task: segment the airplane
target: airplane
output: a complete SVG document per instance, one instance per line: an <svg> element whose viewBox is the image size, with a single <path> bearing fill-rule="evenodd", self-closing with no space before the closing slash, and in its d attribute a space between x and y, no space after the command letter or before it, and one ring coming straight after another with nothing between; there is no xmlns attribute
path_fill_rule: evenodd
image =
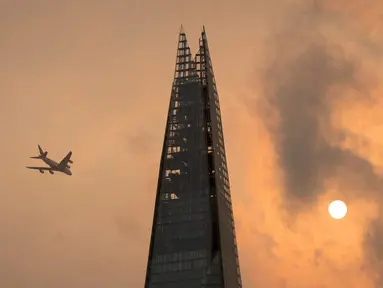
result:
<svg viewBox="0 0 383 288"><path fill-rule="evenodd" d="M36 159L40 159L50 166L48 167L34 167L26 166L26 168L31 169L39 170L41 172L40 173L44 174L44 171L49 171L50 174L54 174L54 172L61 172L67 175L71 176L73 174L70 170L71 167L67 164L69 163L73 164L73 161L70 159L72 155L71 151L64 157L60 163L58 163L52 160L47 157L48 152L46 150L45 153L39 144L38 147L40 154L39 156L34 156L29 158Z"/></svg>

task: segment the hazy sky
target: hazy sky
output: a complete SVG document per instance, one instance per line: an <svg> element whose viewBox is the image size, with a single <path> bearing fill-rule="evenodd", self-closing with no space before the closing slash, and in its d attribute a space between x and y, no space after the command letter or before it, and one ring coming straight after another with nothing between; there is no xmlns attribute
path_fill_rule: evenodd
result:
<svg viewBox="0 0 383 288"><path fill-rule="evenodd" d="M300 0L186 1L80 0L52 1L0 0L0 135L0 288L77 288L90 287L143 288L161 148L174 67L179 27L183 23L192 49L196 52L202 25L206 27L221 103L244 288L376 288L383 284L383 132L383 96L383 2L379 0ZM69 150L73 151L73 176L40 174L23 166L37 163L27 157L37 154L37 143L47 150L54 160L62 158ZM327 214L327 202L339 197L349 204L349 214L343 221L333 221Z"/></svg>

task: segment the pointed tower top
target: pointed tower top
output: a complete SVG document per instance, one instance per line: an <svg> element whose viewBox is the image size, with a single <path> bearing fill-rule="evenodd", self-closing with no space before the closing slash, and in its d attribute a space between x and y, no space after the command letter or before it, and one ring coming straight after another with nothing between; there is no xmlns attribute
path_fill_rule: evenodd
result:
<svg viewBox="0 0 383 288"><path fill-rule="evenodd" d="M181 25L179 33L178 48L179 49L183 47L184 48L189 48L188 42L187 41L186 34L184 30L183 25Z"/></svg>
<svg viewBox="0 0 383 288"><path fill-rule="evenodd" d="M201 39L202 41L206 41L207 40L206 36L206 32L205 27L203 24L201 35Z"/></svg>
<svg viewBox="0 0 383 288"><path fill-rule="evenodd" d="M190 49L187 39L186 34L184 31L183 27L181 24L178 43L177 54L175 74L174 79L176 83L183 83L187 81L197 81L198 77L195 70L195 63L192 55Z"/></svg>

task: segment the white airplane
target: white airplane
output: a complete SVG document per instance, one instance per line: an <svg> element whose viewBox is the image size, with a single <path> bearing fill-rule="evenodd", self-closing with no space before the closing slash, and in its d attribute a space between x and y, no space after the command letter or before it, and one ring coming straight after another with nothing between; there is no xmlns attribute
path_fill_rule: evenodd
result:
<svg viewBox="0 0 383 288"><path fill-rule="evenodd" d="M42 148L41 148L39 144L38 147L40 154L39 156L34 156L29 158L36 159L40 159L46 163L50 167L32 167L26 166L26 168L31 169L39 170L43 175L44 171L49 171L50 174L54 174L55 171L64 173L64 174L68 175L72 175L72 172L70 171L70 167L67 163L72 163L74 162L70 159L72 154L71 150L65 157L64 157L60 163L58 163L52 160L47 157L48 151L44 152Z"/></svg>

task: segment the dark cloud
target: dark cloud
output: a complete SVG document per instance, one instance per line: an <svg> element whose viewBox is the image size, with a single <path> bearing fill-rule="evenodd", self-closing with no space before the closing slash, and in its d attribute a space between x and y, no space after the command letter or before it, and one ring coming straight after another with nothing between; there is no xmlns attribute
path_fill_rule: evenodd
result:
<svg viewBox="0 0 383 288"><path fill-rule="evenodd" d="M1 1L0 50L0 126L2 133L0 197L0 287L10 288L91 287L143 287L160 156L173 72L178 28L181 23L189 29L190 39L198 39L201 25L206 24L220 96L235 216L237 223L237 233L244 287L311 287L358 287L372 288L364 281L365 273L376 273L370 265L379 266L380 221L372 224L365 242L368 258L364 266L367 272L359 273L360 235L366 224L364 213L373 204L360 205L356 218L362 222L359 227L333 230L321 212L304 215L294 231L287 230L280 219L279 200L279 182L275 181L270 140L258 124L254 125L240 105L233 104L245 88L252 50L260 65L265 58L267 66L258 74L263 76L263 103L270 103L269 115L262 111L279 153L286 152L281 126L273 120L282 112L277 109L282 95L276 96L286 85L290 96L298 84L297 77L306 83L324 87L311 101L319 106L303 116L318 128L312 134L321 146L312 148L318 160L323 152L332 162L321 161L318 169L312 160L308 175L320 175L305 186L310 188L327 176L338 176L341 188L360 198L368 195L379 203L375 192L379 184L371 164L349 152L332 146L327 140L340 137L339 141L359 142L347 131L336 131L327 120L333 111L332 100L346 97L351 105L381 76L359 71L380 65L383 29L375 29L382 1L320 0L313 10L312 0L281 0L207 1L198 0L186 10L182 2L166 1L97 1L89 5L83 1L63 1L59 4L44 0L30 9L30 1ZM58 158L68 148L75 152L74 176L48 177L27 171L28 157L35 153L35 143L40 143ZM338 273L333 257L352 268L345 273ZM314 203L315 195L302 199L290 189L287 199L300 199ZM314 249L322 249L318 268L313 265ZM290 176L290 187L298 186L299 172ZM316 84L315 70L309 67L319 67L323 79ZM347 228L355 214L336 225ZM262 37L271 34L264 54ZM361 187L372 187L372 193L360 194ZM331 247L324 247L328 237L334 241ZM292 162L280 157L281 167ZM327 167L337 167L335 173L326 172ZM351 95L343 93L344 86L350 87ZM377 151L361 147L370 155ZM311 63L313 56L321 60ZM239 108L236 114L230 106Z"/></svg>
<svg viewBox="0 0 383 288"><path fill-rule="evenodd" d="M301 14L292 13L292 22L285 27L277 29L267 42L268 60L262 74L263 96L257 100L257 108L274 140L275 147L280 167L284 174L285 202L288 209L295 210L309 203L314 204L317 196L325 190L324 183L325 179L332 178L336 175L342 177L338 181L346 185L360 183L357 188L361 190L378 190L380 181L368 160L360 157L350 150L344 150L329 141L329 137L336 138L358 137L347 131L339 131L332 127L331 118L335 101L347 101L347 95L338 92L345 88L352 89L358 92L353 94L353 101L363 101L367 99L370 87L364 87L357 77L360 59L347 57L340 44L331 42L320 32L320 25L329 15L323 8L316 4L311 7L300 10ZM357 179L346 179L353 174L357 174Z"/></svg>
<svg viewBox="0 0 383 288"><path fill-rule="evenodd" d="M292 10L284 9L280 21L269 21L274 23L274 31L266 43L265 65L257 72L261 93L255 102L257 113L262 119L273 140L278 163L283 175L284 205L289 215L297 216L302 210L309 210L315 205L319 195L326 192L325 181L329 179L337 183L338 189L343 191L346 198L367 198L377 201L382 201L383 184L382 177L376 172L373 164L352 150L343 148L338 144L349 140L359 148L369 148L368 140L347 130L340 130L333 125L331 116L336 112L336 103L370 103L376 100L369 96L374 87L376 78L370 70L371 76L361 78L361 64L363 60L362 55L347 53L343 39L335 39L327 36L322 24L347 27L347 14L341 11L331 10L327 5L319 6L316 1L313 6L301 5ZM377 288L383 281L383 220L378 219L368 227L365 240L366 261L368 265L374 266L380 276L376 280ZM365 43L379 43L360 35L360 30L353 34L346 30L345 35L351 37L353 41L362 43L361 47L372 46ZM318 267L323 261L323 251L316 249L314 255L314 264ZM378 55L372 50L367 53L374 58ZM355 11L352 11L355 17L364 18Z"/></svg>
<svg viewBox="0 0 383 288"><path fill-rule="evenodd" d="M282 82L272 80L272 66L267 83L276 86L275 93L265 95L278 115L279 121L275 135L275 143L281 167L285 173L285 186L287 196L292 196L296 198L312 201L318 193L323 191L323 178L334 166L332 157L335 151L326 141L322 131L322 122L331 114L331 106L327 94L331 86L337 83L352 80L353 67L343 59L334 59L328 53L325 45L313 43L292 63L284 68L278 67L284 71L286 76Z"/></svg>

